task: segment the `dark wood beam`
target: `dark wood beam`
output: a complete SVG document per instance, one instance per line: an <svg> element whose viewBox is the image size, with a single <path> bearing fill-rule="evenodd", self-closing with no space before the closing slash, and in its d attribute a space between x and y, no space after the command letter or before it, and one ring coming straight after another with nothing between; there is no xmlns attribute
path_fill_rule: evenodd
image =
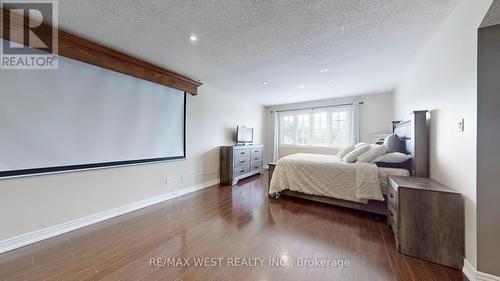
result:
<svg viewBox="0 0 500 281"><path fill-rule="evenodd" d="M197 95L197 89L202 83L168 70L112 49L91 41L57 29L58 41L58 55L62 56L107 69L166 86L187 92L193 95ZM13 19L10 19L11 15L8 11L2 9L2 21L4 26L0 35L4 39L24 44L15 38L10 38L10 30L21 30L28 25L28 21L21 15L15 14ZM37 30L37 36L44 40L49 39L52 33L52 26L43 23Z"/></svg>

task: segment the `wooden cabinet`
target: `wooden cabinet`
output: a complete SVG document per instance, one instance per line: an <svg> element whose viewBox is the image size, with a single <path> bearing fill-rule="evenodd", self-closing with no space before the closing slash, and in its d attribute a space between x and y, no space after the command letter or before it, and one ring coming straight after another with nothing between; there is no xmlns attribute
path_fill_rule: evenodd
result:
<svg viewBox="0 0 500 281"><path fill-rule="evenodd" d="M241 179L263 172L263 145L242 145L240 146L220 146L220 180L221 184L230 185L234 185Z"/></svg>
<svg viewBox="0 0 500 281"><path fill-rule="evenodd" d="M463 267L464 221L463 201L461 194L451 189L426 178L389 176L388 205L388 223L394 232L397 248L400 253L459 269Z"/></svg>

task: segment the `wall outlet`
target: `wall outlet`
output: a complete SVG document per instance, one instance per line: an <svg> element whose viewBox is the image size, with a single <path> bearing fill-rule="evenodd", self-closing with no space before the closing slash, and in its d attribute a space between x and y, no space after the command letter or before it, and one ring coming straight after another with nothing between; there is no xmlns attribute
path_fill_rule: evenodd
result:
<svg viewBox="0 0 500 281"><path fill-rule="evenodd" d="M171 184L172 180L171 176L167 176L165 180L166 185L167 184Z"/></svg>
<svg viewBox="0 0 500 281"><path fill-rule="evenodd" d="M188 179L188 176L186 174L182 174L181 177L181 181L184 182Z"/></svg>
<svg viewBox="0 0 500 281"><path fill-rule="evenodd" d="M458 123L458 131L460 132L464 132L465 128L464 127L464 119L462 118Z"/></svg>

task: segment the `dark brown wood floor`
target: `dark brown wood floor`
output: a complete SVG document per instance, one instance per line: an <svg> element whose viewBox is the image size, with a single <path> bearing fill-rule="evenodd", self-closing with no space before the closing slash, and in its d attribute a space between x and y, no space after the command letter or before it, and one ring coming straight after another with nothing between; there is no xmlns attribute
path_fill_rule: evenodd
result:
<svg viewBox="0 0 500 281"><path fill-rule="evenodd" d="M385 223L385 218L351 210L294 199L283 198L279 200L269 199L266 194L265 176L258 176L247 180L234 187L212 187L51 239L0 255L0 280L159 280L392 280L428 280L441 281L462 280L463 276L459 271L396 253L392 232ZM342 269L331 267L275 267L267 266L268 259L263 267L240 267L226 266L229 258L280 258L292 265L300 258L329 259L348 259L351 265ZM150 258L189 258L190 267L150 267ZM194 257L225 258L221 267L193 267Z"/></svg>

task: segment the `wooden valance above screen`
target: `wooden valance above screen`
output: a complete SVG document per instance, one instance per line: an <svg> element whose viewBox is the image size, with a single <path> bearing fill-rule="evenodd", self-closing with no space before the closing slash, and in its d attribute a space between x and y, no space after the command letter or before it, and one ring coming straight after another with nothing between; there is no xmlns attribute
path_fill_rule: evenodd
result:
<svg viewBox="0 0 500 281"><path fill-rule="evenodd" d="M143 61L93 42L63 31L57 30L58 34L58 55L73 59L145 80L187 92L193 95L197 95L197 89L202 83L152 64ZM7 11L2 9L2 17L3 25L1 37L7 40L13 41L17 43L22 43L9 36L10 32L2 32L21 28L28 25L29 21L25 20L23 16L16 14L12 14ZM52 27L43 23L37 30L37 36L41 37L51 37ZM11 15L16 17L11 20Z"/></svg>

